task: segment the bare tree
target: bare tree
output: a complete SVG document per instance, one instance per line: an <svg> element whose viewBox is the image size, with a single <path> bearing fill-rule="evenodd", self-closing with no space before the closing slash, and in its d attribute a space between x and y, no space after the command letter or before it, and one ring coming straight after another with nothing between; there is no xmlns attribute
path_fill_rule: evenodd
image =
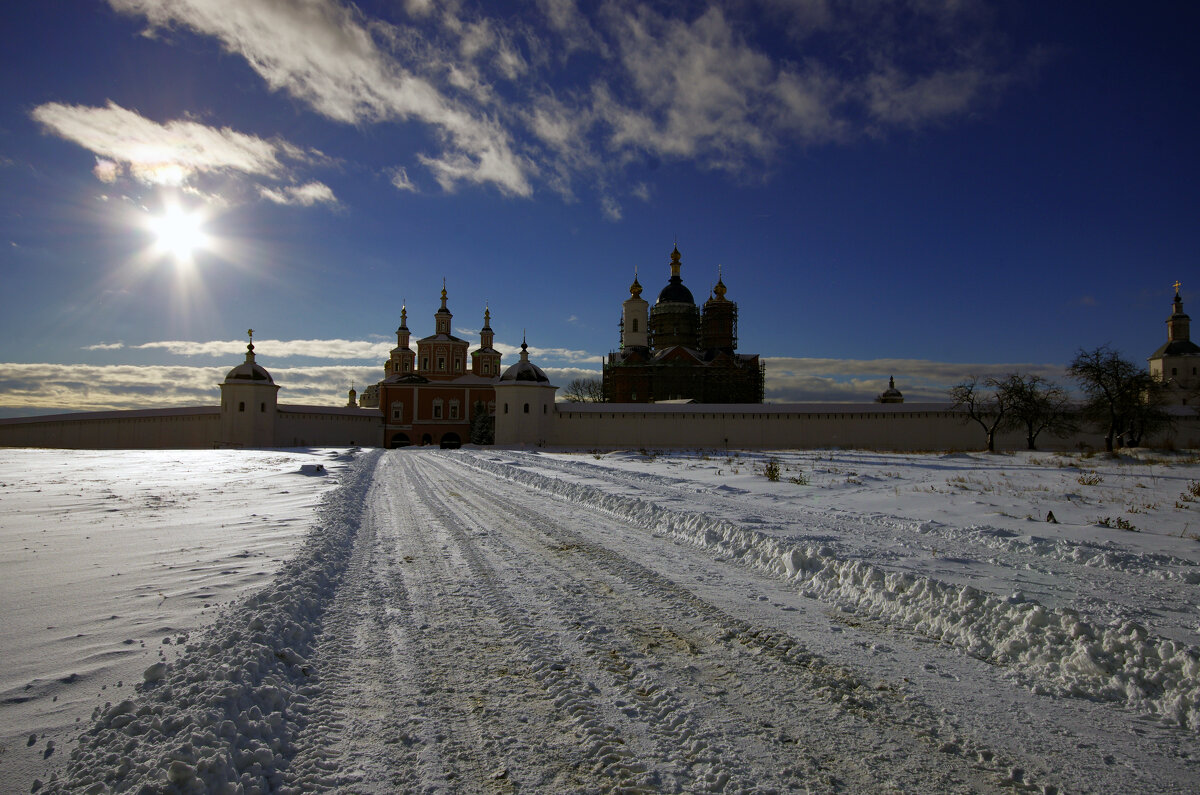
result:
<svg viewBox="0 0 1200 795"><path fill-rule="evenodd" d="M1000 388L1007 392L1011 427L1025 429L1028 450L1035 450L1037 437L1044 431L1060 436L1066 435L1075 429L1071 402L1067 393L1063 388L1035 374L1026 375L1019 373L1007 375Z"/></svg>
<svg viewBox="0 0 1200 795"><path fill-rule="evenodd" d="M1161 409L1165 396L1162 384L1144 369L1122 358L1119 353L1104 345L1090 351L1080 350L1067 370L1087 397L1086 412L1091 419L1105 429L1105 449L1109 452L1122 445L1138 446L1146 436L1169 423L1169 416Z"/></svg>
<svg viewBox="0 0 1200 795"><path fill-rule="evenodd" d="M950 395L954 409L963 410L968 421L976 421L985 432L988 452L995 452L995 434L1011 421L1009 416L1011 396L1011 389L1006 388L1006 384L1013 376L1009 376L1002 380L990 377L981 382L978 377L972 375L969 379L951 388Z"/></svg>
<svg viewBox="0 0 1200 795"><path fill-rule="evenodd" d="M594 377L590 378L574 378L563 388L562 395L564 399L570 402L605 402L602 378Z"/></svg>

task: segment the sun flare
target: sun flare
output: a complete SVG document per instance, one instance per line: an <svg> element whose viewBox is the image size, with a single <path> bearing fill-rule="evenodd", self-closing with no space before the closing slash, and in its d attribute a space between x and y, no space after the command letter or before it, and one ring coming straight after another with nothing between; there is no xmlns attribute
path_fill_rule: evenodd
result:
<svg viewBox="0 0 1200 795"><path fill-rule="evenodd" d="M176 205L165 207L161 214L150 218L147 222L148 229L154 235L154 247L159 254L169 256L179 263L190 263L196 251L208 247L210 240L204 229L206 218L202 212L190 211Z"/></svg>

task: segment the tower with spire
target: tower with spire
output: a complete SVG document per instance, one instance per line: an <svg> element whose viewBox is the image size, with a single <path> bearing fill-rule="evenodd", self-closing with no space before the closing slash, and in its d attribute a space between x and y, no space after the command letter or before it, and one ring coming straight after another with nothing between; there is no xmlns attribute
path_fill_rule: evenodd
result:
<svg viewBox="0 0 1200 795"><path fill-rule="evenodd" d="M472 363L472 373L477 376L490 378L500 374L500 363L502 355L494 347L494 333L490 325L490 308L485 303L484 321L480 333L480 347L471 353Z"/></svg>
<svg viewBox="0 0 1200 795"><path fill-rule="evenodd" d="M1171 315L1167 319L1167 341L1148 358L1148 368L1151 375L1167 386L1167 403L1171 405L1187 405L1194 406L1200 404L1200 346L1190 340L1190 318L1184 311L1179 282L1175 281Z"/></svg>

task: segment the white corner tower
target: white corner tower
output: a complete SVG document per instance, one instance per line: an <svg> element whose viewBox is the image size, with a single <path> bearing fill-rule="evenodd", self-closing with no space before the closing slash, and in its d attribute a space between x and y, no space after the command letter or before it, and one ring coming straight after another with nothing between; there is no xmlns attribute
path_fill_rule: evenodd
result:
<svg viewBox="0 0 1200 795"><path fill-rule="evenodd" d="M245 362L230 370L221 384L221 428L220 445L233 447L270 447L275 445L275 423L277 412L278 387L267 370L256 363L251 328L248 332L250 339L247 349Z"/></svg>
<svg viewBox="0 0 1200 795"><path fill-rule="evenodd" d="M551 385L548 378L541 369L529 361L527 345L523 338L519 361L506 369L494 387L496 392L495 445L524 445L543 446L553 442L554 401L557 387Z"/></svg>

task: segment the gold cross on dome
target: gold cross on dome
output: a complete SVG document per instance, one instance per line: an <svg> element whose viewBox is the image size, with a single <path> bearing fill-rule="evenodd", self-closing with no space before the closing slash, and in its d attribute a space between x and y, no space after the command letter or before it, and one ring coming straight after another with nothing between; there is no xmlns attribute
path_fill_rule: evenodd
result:
<svg viewBox="0 0 1200 795"><path fill-rule="evenodd" d="M1175 292L1178 293L1181 285L1181 283L1177 280L1174 284Z"/></svg>
<svg viewBox="0 0 1200 795"><path fill-rule="evenodd" d="M253 333L253 329L249 329L247 333L251 341L252 341Z"/></svg>

